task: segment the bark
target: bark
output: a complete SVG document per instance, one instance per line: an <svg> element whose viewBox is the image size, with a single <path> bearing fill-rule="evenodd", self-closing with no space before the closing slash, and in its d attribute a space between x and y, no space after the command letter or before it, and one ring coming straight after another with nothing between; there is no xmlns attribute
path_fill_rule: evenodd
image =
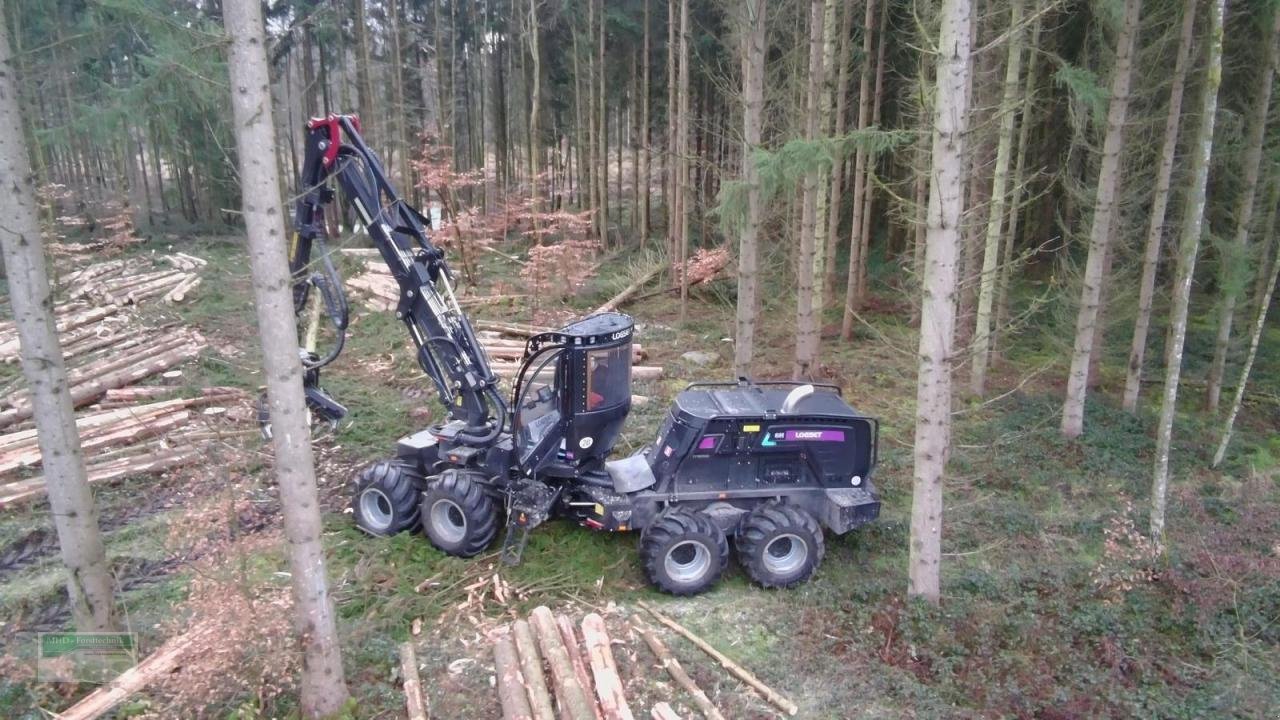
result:
<svg viewBox="0 0 1280 720"><path fill-rule="evenodd" d="M401 187L408 188L413 186L410 172L409 157L412 151L407 126L409 116L405 108L405 101L402 56L402 32L400 16L400 0L389 0L390 15L388 31L390 35L392 56L392 75L391 80L393 95L392 99L396 147L396 161Z"/></svg>
<svg viewBox="0 0 1280 720"><path fill-rule="evenodd" d="M639 174L642 184L639 194L641 204L640 213L640 229L639 236L642 244L646 244L650 233L651 213L650 200L651 178L650 117L650 78L651 50L650 46L651 20L650 0L644 0L644 16L642 69L641 110L641 133L640 137L641 149Z"/></svg>
<svg viewBox="0 0 1280 720"><path fill-rule="evenodd" d="M596 69L599 80L596 99L598 104L598 154L599 170L597 174L598 186L600 224L600 238L603 245L608 246L609 201L608 194L608 147L605 55L606 49L605 36L605 27L606 23L603 0L598 0L596 11L598 23L597 61Z"/></svg>
<svg viewBox="0 0 1280 720"><path fill-rule="evenodd" d="M285 236L273 149L276 145L272 123L261 6L257 0L224 0L224 20L230 40L228 62L244 217L249 243L249 256L273 432L274 462L288 546L296 626L303 656L300 683L300 706L303 717L316 718L337 714L346 704L348 693L344 679L333 605L327 588L321 518L307 415L285 247Z"/></svg>
<svg viewBox="0 0 1280 720"><path fill-rule="evenodd" d="M527 692L532 717L536 720L556 720L543 669L541 656L539 655L537 642L527 620L516 620L512 625L512 634L519 657L519 664Z"/></svg>
<svg viewBox="0 0 1280 720"><path fill-rule="evenodd" d="M677 138L677 84L676 80L677 68L676 58L677 16L677 0L668 0L668 28L666 82L668 89L666 114L667 118L667 151L664 155L664 210L666 215L667 247L667 255L671 269L670 284L674 285L677 281L675 254L678 243L678 210L677 183L675 178Z"/></svg>
<svg viewBox="0 0 1280 720"><path fill-rule="evenodd" d="M1136 412L1139 395L1157 273L1178 139L1187 70L1192 42L1197 0L1185 0L1181 30L1171 87L1163 141L1150 214L1139 289L1138 309L1127 368L1123 407L1130 413Z"/></svg>
<svg viewBox="0 0 1280 720"><path fill-rule="evenodd" d="M624 686L621 679L612 653L611 644L604 619L596 613L590 613L585 616L580 624L588 663L592 673L600 706L606 720L633 720L634 716L626 700Z"/></svg>
<svg viewBox="0 0 1280 720"><path fill-rule="evenodd" d="M742 175L747 195L747 216L739 236L737 286L738 290L735 321L734 373L738 377L751 377L755 332L758 310L758 237L764 211L761 194L759 171L752 156L761 143L763 126L765 57L767 49L766 20L768 0L748 0L743 3L742 53L743 103L743 160Z"/></svg>
<svg viewBox="0 0 1280 720"><path fill-rule="evenodd" d="M370 60L368 29L366 18L365 0L352 0L354 12L354 26L356 37L356 55L357 107L362 126L362 133L368 143L373 143L377 135L374 126L375 119L372 111L373 97L369 74ZM291 126L290 131L297 131Z"/></svg>
<svg viewBox="0 0 1280 720"><path fill-rule="evenodd" d="M526 680L523 675L515 643L511 635L504 635L496 639L494 643L495 669L497 687L503 720L532 720L533 716L526 689Z"/></svg>
<svg viewBox="0 0 1280 720"><path fill-rule="evenodd" d="M859 292L857 281L862 275L861 265L866 260L861 256L862 240L860 236L863 225L862 214L864 210L863 195L865 191L867 154L861 146L855 151L851 202L852 206L849 265L846 280L844 306L840 336L843 341L849 341L852 337L852 330ZM863 54L863 66L860 79L858 123L857 130L865 130L870 121L872 80L869 59L871 55L873 35L872 29L876 0L867 0L864 19Z"/></svg>
<svg viewBox="0 0 1280 720"><path fill-rule="evenodd" d="M1072 362L1068 378L1061 427L1062 434L1069 439L1079 437L1083 431L1085 400L1088 388L1088 371L1094 348L1102 285L1106 282L1103 272L1109 249L1112 225L1116 212L1121 159L1132 75L1134 48L1139 28L1141 0L1126 0L1121 28L1117 39L1115 64L1112 75L1106 133L1099 170L1090 239L1090 247L1083 280L1076 326Z"/></svg>
<svg viewBox="0 0 1280 720"><path fill-rule="evenodd" d="M832 168L825 164L818 170L815 188L815 205L813 233L812 308L820 332L823 310L826 306L825 294L826 264L832 261L827 254L828 216L836 216L839 204L837 195L831 191ZM836 25L838 0L824 0L824 34L821 60L823 72L820 83L821 89L818 99L818 137L827 138L831 136L833 124L832 97L837 76L832 71L836 61L837 43Z"/></svg>
<svg viewBox="0 0 1280 720"><path fill-rule="evenodd" d="M973 16L969 0L944 0L940 11L941 21L934 115L922 309L919 338L916 425L914 447L914 474L910 530L908 594L937 604L940 596L940 550L943 500L943 480L950 447L951 403L951 362L954 336L959 234L964 194L964 144L969 102L967 89L972 68L970 49Z"/></svg>
<svg viewBox="0 0 1280 720"><path fill-rule="evenodd" d="M822 285L824 289L824 302L828 304L835 293L837 278L837 258L839 242L840 204L843 188L845 163L842 154L838 154L831 170L830 197L825 243L826 266ZM838 38L840 44L839 69L835 98L836 105L833 136L838 139L843 138L846 130L846 120L847 98L853 42L851 35L855 10L853 0L845 0Z"/></svg>
<svg viewBox="0 0 1280 720"><path fill-rule="evenodd" d="M792 376L797 379L812 377L816 371L820 336L820 298L815 291L815 269L816 239L815 235L817 191L822 181L820 173L813 168L804 177L799 248L797 262L797 299L795 352ZM810 11L809 56L805 139L814 143L819 139L821 118L819 107L823 83L825 12L823 0L811 0Z"/></svg>
<svg viewBox="0 0 1280 720"><path fill-rule="evenodd" d="M1218 313L1218 326L1213 357L1207 379L1205 404L1210 413L1218 412L1236 305L1246 281L1249 238L1258 186L1268 113L1274 75L1275 46L1280 37L1280 11L1272 9L1272 26L1266 42L1258 74L1258 85L1246 124L1243 184L1242 191L1234 216L1236 227L1231 249L1224 258Z"/></svg>
<svg viewBox="0 0 1280 720"><path fill-rule="evenodd" d="M541 606L531 611L529 621L535 633L543 657L550 670L560 717L566 720L591 720L595 719L594 701L579 681L556 621L548 608Z"/></svg>
<svg viewBox="0 0 1280 720"><path fill-rule="evenodd" d="M1225 421L1219 445L1216 450L1211 466L1217 468L1223 461L1232 436L1234 424L1242 405L1247 384L1265 326L1265 322L1280 272L1280 262L1273 262L1262 298L1257 306L1256 315L1248 351L1236 386L1231 409Z"/></svg>
<svg viewBox="0 0 1280 720"><path fill-rule="evenodd" d="M532 65L531 70L532 86L530 92L528 170L531 192L531 206L535 218L534 222L535 234L538 226L536 218L539 211L538 200L538 174L539 170L537 161L539 141L539 114L541 102L541 58L539 46L539 25L537 15L538 0L529 0L527 34ZM536 234L541 243L541 234Z"/></svg>
<svg viewBox="0 0 1280 720"><path fill-rule="evenodd" d="M970 349L971 365L970 392L979 397L985 394L986 374L990 352L991 325L1001 244L1007 241L1002 234L1008 188L1009 167L1013 148L1015 116L1021 76L1022 44L1023 0L1010 0L1010 33L1003 93L999 111L1001 117L983 257L975 328Z"/></svg>
<svg viewBox="0 0 1280 720"><path fill-rule="evenodd" d="M20 343L23 373L31 393L50 506L67 575L67 589L76 629L82 632L114 630L116 625L111 577L98 524L97 511L87 479L61 349L54 322L52 293L49 283L35 197L35 182L22 130L15 59L10 50L4 7L0 4L0 185L0 241L11 306Z"/></svg>
<svg viewBox="0 0 1280 720"><path fill-rule="evenodd" d="M1005 331L1009 315L1009 291L1011 272L1014 262L1014 250L1018 237L1019 220L1021 216L1024 178L1029 150L1030 130L1034 122L1036 90L1039 78L1040 58L1040 41L1043 17L1037 14L1028 46L1031 49L1019 122L1018 140L1008 213L1008 223L999 274L997 289L996 318L992 330L991 353L999 353L1001 348L1001 336Z"/></svg>
<svg viewBox="0 0 1280 720"><path fill-rule="evenodd" d="M1201 124L1191 148L1192 158L1191 179L1187 192L1170 311L1170 325L1166 350L1166 373L1161 411L1156 430L1157 441L1151 494L1152 502L1150 532L1158 547L1163 547L1170 450L1187 324L1188 309L1195 266L1203 231L1206 193L1222 67L1223 20L1226 0L1213 0L1209 6L1208 55L1202 91L1200 114Z"/></svg>
<svg viewBox="0 0 1280 720"><path fill-rule="evenodd" d="M690 52L689 45L690 23L689 0L680 0L679 73L677 131L677 192L679 233L677 254L680 284L680 304L679 323L683 326L687 320L688 304L688 285L687 260L689 248L688 240L690 220L688 205L690 168L688 153L689 131L690 75Z"/></svg>
<svg viewBox="0 0 1280 720"><path fill-rule="evenodd" d="M868 157L867 175L864 185L862 223L860 234L861 247L859 255L863 260L859 267L855 305L859 309L864 306L868 292L868 267L869 249L872 233L872 210L875 197L876 163L874 158ZM877 35L877 58L875 68L875 79L872 97L871 126L877 128L880 124L885 70L886 64L885 59L887 43L885 40L889 6L887 1L880 5Z"/></svg>

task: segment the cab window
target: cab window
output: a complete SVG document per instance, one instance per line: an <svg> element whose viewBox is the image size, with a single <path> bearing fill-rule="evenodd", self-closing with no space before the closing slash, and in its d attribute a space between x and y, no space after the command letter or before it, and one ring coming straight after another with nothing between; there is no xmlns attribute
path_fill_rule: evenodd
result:
<svg viewBox="0 0 1280 720"><path fill-rule="evenodd" d="M594 411L618 406L630 399L631 362L631 345L623 345L610 349L592 350L587 353L587 390L585 402L587 411Z"/></svg>

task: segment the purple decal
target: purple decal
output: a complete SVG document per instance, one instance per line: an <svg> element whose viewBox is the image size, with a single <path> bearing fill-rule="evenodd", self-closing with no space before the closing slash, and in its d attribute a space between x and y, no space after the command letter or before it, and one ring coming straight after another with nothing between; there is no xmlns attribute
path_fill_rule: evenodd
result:
<svg viewBox="0 0 1280 720"><path fill-rule="evenodd" d="M710 435L702 437L697 449L704 451L710 451L715 449L719 439L719 435Z"/></svg>
<svg viewBox="0 0 1280 720"><path fill-rule="evenodd" d="M786 430L784 441L807 441L830 442L843 442L845 438L844 430Z"/></svg>

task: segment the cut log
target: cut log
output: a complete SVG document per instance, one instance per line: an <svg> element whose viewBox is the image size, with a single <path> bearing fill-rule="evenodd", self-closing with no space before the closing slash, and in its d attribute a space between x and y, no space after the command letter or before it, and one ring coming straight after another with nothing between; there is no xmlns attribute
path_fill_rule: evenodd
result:
<svg viewBox="0 0 1280 720"><path fill-rule="evenodd" d="M624 688L612 652L611 643L604 620L599 614L591 613L585 616L581 623L582 634L600 706L606 720L635 720L625 697Z"/></svg>
<svg viewBox="0 0 1280 720"><path fill-rule="evenodd" d="M189 294L202 283L202 279L199 275L191 274L188 278L169 291L164 297L165 303L175 303L184 301Z"/></svg>
<svg viewBox="0 0 1280 720"><path fill-rule="evenodd" d="M410 720L428 720L427 705L421 682L416 654L411 641L400 644L399 648L407 717Z"/></svg>
<svg viewBox="0 0 1280 720"><path fill-rule="evenodd" d="M81 434L81 450L87 454L98 449L133 443L138 440L156 436L184 425L190 418L190 413L185 410L179 410L158 417L132 421L113 426L92 434ZM33 467L41 462L41 453L38 446L16 452L10 451L0 455L0 477L22 467Z"/></svg>
<svg viewBox="0 0 1280 720"><path fill-rule="evenodd" d="M688 674L659 638L637 618L633 617L630 624L642 638L668 673L693 699L695 703L707 720L724 720L724 716L706 694Z"/></svg>
<svg viewBox="0 0 1280 720"><path fill-rule="evenodd" d="M656 264L616 295L602 305L595 309L594 313L600 313L613 311L635 294L645 285L660 274L663 268L662 264Z"/></svg>
<svg viewBox="0 0 1280 720"><path fill-rule="evenodd" d="M119 311L120 306L113 304L91 308L65 318L57 319L57 333L62 334L73 329L98 321ZM13 362L18 359L20 351L18 338L14 337L0 344L0 361L7 362Z"/></svg>
<svg viewBox="0 0 1280 720"><path fill-rule="evenodd" d="M651 712L652 720L681 720L680 716L674 711L668 703L664 702L659 702L654 705Z"/></svg>
<svg viewBox="0 0 1280 720"><path fill-rule="evenodd" d="M542 655L550 669L555 689L560 720L594 720L593 703L578 680L557 624L550 610L543 605L534 609L530 614L530 623L536 635Z"/></svg>
<svg viewBox="0 0 1280 720"><path fill-rule="evenodd" d="M201 453L199 449L192 447L185 447L148 455L138 458L125 458L120 460L86 467L88 483L99 483L130 476L162 472L200 457ZM16 504L44 494L45 490L43 477L38 477L0 485L0 509L4 509Z"/></svg>
<svg viewBox="0 0 1280 720"><path fill-rule="evenodd" d="M169 639L155 652L108 684L95 690L70 708L57 715L58 720L93 720L103 716L119 704L157 679L172 673L177 668L188 651L199 646L198 642L207 632L202 628L197 628L182 635Z"/></svg>
<svg viewBox="0 0 1280 720"><path fill-rule="evenodd" d="M582 653L582 646L578 639L576 630L572 622L564 615L560 614L555 616L556 622L574 671L579 683L585 691L590 703L592 712L596 720L604 720L599 706L596 701L595 688Z"/></svg>
<svg viewBox="0 0 1280 720"><path fill-rule="evenodd" d="M494 646L495 669L499 699L503 714L503 720L534 720L526 689L526 681L521 670L520 658L511 634L503 634L495 639Z"/></svg>
<svg viewBox="0 0 1280 720"><path fill-rule="evenodd" d="M533 720L556 720L553 707L536 641L529 623L524 620L516 620L512 625L512 635L518 654Z"/></svg>
<svg viewBox="0 0 1280 720"><path fill-rule="evenodd" d="M71 388L72 404L77 407L88 404L100 397L109 389L127 386L159 373L196 356L205 346L203 340L193 336L191 341L181 347L151 358L137 364L100 376L88 380ZM13 408L0 412L0 429L27 419L33 415L30 399L25 397L16 403Z"/></svg>
<svg viewBox="0 0 1280 720"><path fill-rule="evenodd" d="M729 672L755 690L766 700L786 713L793 716L799 711L795 703L770 688L746 670L701 638L643 601L638 601L638 605L646 610L661 623L686 638L714 659Z"/></svg>
<svg viewBox="0 0 1280 720"><path fill-rule="evenodd" d="M487 330L517 337L526 337L553 330L550 328L514 323L510 323L480 319L472 319L471 323L476 330Z"/></svg>

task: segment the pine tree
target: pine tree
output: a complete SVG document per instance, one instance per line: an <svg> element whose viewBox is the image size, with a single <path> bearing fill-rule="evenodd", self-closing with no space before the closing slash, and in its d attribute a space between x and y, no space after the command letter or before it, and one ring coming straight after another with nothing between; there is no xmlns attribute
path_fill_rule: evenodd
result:
<svg viewBox="0 0 1280 720"><path fill-rule="evenodd" d="M766 19L768 0L744 0L740 6L741 54L743 101L743 180L747 195L747 216L739 235L738 270L738 288L734 362L735 376L751 377L756 322L758 310L758 236L764 210L759 169L751 154L761 146L764 109L764 75L767 46Z"/></svg>
<svg viewBox="0 0 1280 720"><path fill-rule="evenodd" d="M229 67L232 106L253 286L273 432L274 464L288 545L296 629L302 649L301 708L304 718L331 717L344 708L349 697L344 678L333 604L328 589L319 502L302 380L302 371L285 246L285 237L274 152L275 144L261 10L258 0L224 0L224 20L230 40Z"/></svg>
<svg viewBox="0 0 1280 720"><path fill-rule="evenodd" d="M1192 282L1204 224L1207 184L1213 145L1218 96L1222 75L1223 22L1226 0L1211 0L1208 13L1209 25L1207 34L1208 56L1202 88L1199 128L1191 146L1191 179L1187 192L1176 263L1175 277L1170 312L1170 324L1165 357L1166 367L1162 405L1156 431L1156 453L1151 494L1152 502L1150 521L1151 536L1158 546L1163 546L1173 422L1175 417Z"/></svg>
<svg viewBox="0 0 1280 720"><path fill-rule="evenodd" d="M908 594L937 603L940 597L940 566L944 475L950 451L951 403L951 363L955 324L955 303L960 222L964 203L964 141L969 109L968 85L972 69L971 44L972 8L969 0L943 0L938 50L925 265L919 342L913 491L910 526Z"/></svg>

